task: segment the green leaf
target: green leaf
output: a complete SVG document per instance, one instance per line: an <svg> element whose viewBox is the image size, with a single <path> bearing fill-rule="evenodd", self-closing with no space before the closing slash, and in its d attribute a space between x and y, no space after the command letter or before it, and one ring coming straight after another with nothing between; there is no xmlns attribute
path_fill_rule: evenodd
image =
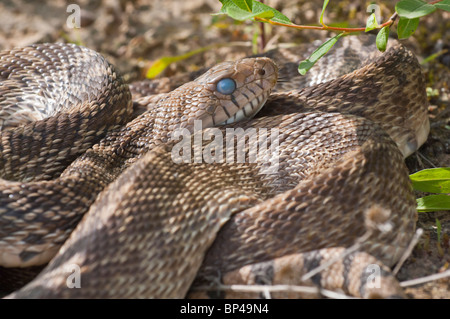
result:
<svg viewBox="0 0 450 319"><path fill-rule="evenodd" d="M251 10L252 6L253 0L235 0L236 3L242 3L242 7L248 10L249 11Z"/></svg>
<svg viewBox="0 0 450 319"><path fill-rule="evenodd" d="M251 12L251 11L253 0L218 0L222 3L222 7L219 13L226 13L226 11L230 8L238 8L244 11Z"/></svg>
<svg viewBox="0 0 450 319"><path fill-rule="evenodd" d="M417 211L420 212L427 212L445 210L450 210L450 195L440 194L438 195L432 195L417 199Z"/></svg>
<svg viewBox="0 0 450 319"><path fill-rule="evenodd" d="M162 72L172 63L178 61L172 57L163 57L159 59L152 63L151 67L147 70L146 74L146 78L148 79L152 79L159 75Z"/></svg>
<svg viewBox="0 0 450 319"><path fill-rule="evenodd" d="M442 10L449 11L450 13L450 0L444 0L438 3L434 4L435 7Z"/></svg>
<svg viewBox="0 0 450 319"><path fill-rule="evenodd" d="M376 45L379 51L384 52L386 49L388 41L390 28L388 26L384 26L378 33L376 39Z"/></svg>
<svg viewBox="0 0 450 319"><path fill-rule="evenodd" d="M437 236L437 239L438 243L441 243L441 235L442 229L441 222L436 217Z"/></svg>
<svg viewBox="0 0 450 319"><path fill-rule="evenodd" d="M262 11L260 12L265 12L269 11L272 15L273 16L270 20L281 23L288 24L292 24L292 22L284 15L280 12L264 4L254 0L253 3L253 12L257 12ZM257 15L259 16L257 17L263 18L265 17Z"/></svg>
<svg viewBox="0 0 450 319"><path fill-rule="evenodd" d="M293 24L288 18L278 11L266 5L255 0L219 0L222 4L222 8L218 14L227 14L232 18L236 20L242 21L255 18L255 17L269 19L273 21L288 24Z"/></svg>
<svg viewBox="0 0 450 319"><path fill-rule="evenodd" d="M254 13L252 11L253 0L249 0L251 1L251 3L241 0L219 0L222 4L222 8L218 14L226 14L232 18L236 20L242 21L253 18L258 15Z"/></svg>
<svg viewBox="0 0 450 319"><path fill-rule="evenodd" d="M413 19L428 15L436 10L436 7L421 0L402 0L396 4L395 9L399 16L404 18Z"/></svg>
<svg viewBox="0 0 450 319"><path fill-rule="evenodd" d="M323 7L320 17L320 24L324 25L323 20L325 10L328 4L329 0L324 0Z"/></svg>
<svg viewBox="0 0 450 319"><path fill-rule="evenodd" d="M366 27L365 32L367 32L375 29L379 27L378 22L377 24L375 13L372 13L368 18L366 23Z"/></svg>
<svg viewBox="0 0 450 319"><path fill-rule="evenodd" d="M407 38L412 35L417 28L419 23L419 18L412 19L402 18L402 16L399 20L397 27L398 39L403 39Z"/></svg>
<svg viewBox="0 0 450 319"><path fill-rule="evenodd" d="M413 188L420 191L434 193L450 193L450 167L446 167L442 168L425 169L409 176L413 184Z"/></svg>
<svg viewBox="0 0 450 319"><path fill-rule="evenodd" d="M305 75L308 70L313 67L315 63L333 47L333 46L343 34L344 33L341 33L330 39L325 42L315 50L309 58L303 61L299 64L298 70L301 75Z"/></svg>
<svg viewBox="0 0 450 319"><path fill-rule="evenodd" d="M155 78L157 76L162 72L172 63L180 61L188 58L196 54L212 49L215 45L212 45L190 51L184 54L176 56L169 56L163 57L153 62L153 63L146 73L146 78L151 79Z"/></svg>
<svg viewBox="0 0 450 319"><path fill-rule="evenodd" d="M438 57L448 52L448 50L446 49L442 50L441 50L427 57L420 62L421 65L423 65L429 62L434 60ZM439 95L438 93L437 95Z"/></svg>

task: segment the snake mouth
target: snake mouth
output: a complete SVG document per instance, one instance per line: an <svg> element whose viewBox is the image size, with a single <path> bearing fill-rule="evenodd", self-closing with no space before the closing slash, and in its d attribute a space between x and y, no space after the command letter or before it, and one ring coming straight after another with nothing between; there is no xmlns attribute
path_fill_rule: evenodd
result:
<svg viewBox="0 0 450 319"><path fill-rule="evenodd" d="M234 114L225 121L218 124L219 125L225 125L235 123L245 119L250 119L254 117L262 108L267 100L268 96L269 96L270 92L265 92L260 95L249 101Z"/></svg>

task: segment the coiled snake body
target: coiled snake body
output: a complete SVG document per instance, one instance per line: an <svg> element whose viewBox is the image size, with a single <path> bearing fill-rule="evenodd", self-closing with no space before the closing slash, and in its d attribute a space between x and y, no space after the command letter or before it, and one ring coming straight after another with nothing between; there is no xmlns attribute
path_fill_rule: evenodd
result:
<svg viewBox="0 0 450 319"><path fill-rule="evenodd" d="M403 158L417 149L425 140L428 133L427 103L422 73L416 59L406 48L395 42L383 55L367 48L368 57L355 58L371 39L347 37L328 59L339 59L339 53L352 58L336 78L312 78L307 88L302 88L304 78L293 77L289 67L281 68L280 73L289 80L270 93L277 80L278 68L267 56L219 64L200 77L166 94L151 96L144 94L151 86L142 83L132 86L134 104L128 88L110 65L96 52L72 45L47 43L0 54L1 85L0 90L3 120L1 137L0 234L0 265L4 267L26 267L50 262L38 277L9 297L205 297L259 297L258 293L234 295L216 288L221 284L305 284L341 291L361 297L401 296L402 292L389 269L402 255L414 231L416 217L415 202ZM173 152L178 142L174 133L178 128L193 134L185 142L201 141L199 153L217 156L220 149L243 153L244 161L238 161L234 156L215 163L198 160L198 152L182 150L183 161L174 161ZM232 128L244 128L247 143L229 146L223 137ZM375 264L380 268L381 286L368 286L367 266ZM81 288L70 288L66 282L75 265L80 270ZM328 261L335 262L309 279L302 280L302 275ZM343 251L356 243L361 244L356 251L339 258ZM266 144L253 162L254 144ZM292 292L273 293L279 297L299 296ZM195 133L195 120L200 120L203 130ZM211 148L211 136L218 148ZM267 55L277 59L279 52ZM253 118L266 100L264 108Z"/></svg>

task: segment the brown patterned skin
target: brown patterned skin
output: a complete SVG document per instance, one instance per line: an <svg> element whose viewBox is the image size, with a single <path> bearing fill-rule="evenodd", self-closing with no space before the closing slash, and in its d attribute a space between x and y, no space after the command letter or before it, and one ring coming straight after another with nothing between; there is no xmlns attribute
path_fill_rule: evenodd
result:
<svg viewBox="0 0 450 319"><path fill-rule="evenodd" d="M427 131L426 96L419 64L411 53L397 45L363 63L358 70L328 82L303 89L275 93L257 117L220 128L223 133L230 127L247 129L249 141L261 136L261 129L278 128L278 169L267 175L267 162L250 163L251 143L244 145L246 162L242 163L174 163L172 158L173 142L165 142L173 128L154 131L155 105L150 103L147 111L121 129L114 131L84 154L63 172L59 180L73 180L76 185L101 184L95 192L105 187L81 222L50 263L36 279L10 297L140 297L171 298L213 296L224 297L260 297L260 293L233 295L213 288L220 282L227 284L307 284L335 290L366 298L402 296L402 291L388 270L402 254L414 232L416 216L415 203L403 157L422 143ZM362 238L366 239L356 252L342 258L319 274L304 282L300 280L303 274L338 255ZM66 281L73 263L81 268L81 289L69 289ZM381 287L369 287L366 266L378 264L381 271ZM274 159L273 140L266 136L268 147L259 157ZM275 297L298 297L293 293L273 293ZM411 113L420 118L411 124L405 120ZM181 89L174 96L178 106ZM208 150L208 141L204 141L202 151ZM224 120L209 120L213 125ZM172 101L170 94L164 101Z"/></svg>
<svg viewBox="0 0 450 319"><path fill-rule="evenodd" d="M127 167L137 160L140 156L159 144L166 143L173 131L178 128L193 130L193 119L201 120L204 127L212 126L216 121L221 122L227 119L224 109L228 108L228 115L239 109L235 103L243 106L252 98L260 97L266 99L276 82L276 66L266 58L257 58L219 64L197 79L184 85L158 101L154 108L130 122L124 127L113 130L62 172L60 176L51 180L40 180L42 176L36 176L37 181L26 182L5 180L12 175L5 167L4 186L0 193L2 204L0 223L0 265L8 267L24 267L43 264L50 260L104 187L110 183ZM53 121L58 123L61 117L71 117L78 119L79 113L87 113L85 122L75 130L75 135L80 136L85 128L100 120L87 112L92 109L89 103L87 109L77 112L79 105L75 106L73 114L58 113L48 119L14 128L14 132L22 129L28 130L33 138L45 142L50 139L49 147L53 147L55 143L53 132L39 131L35 127L39 125L46 127L41 121ZM21 149L19 155L10 156L10 152L6 150L9 145L21 141L13 136L13 142L7 142L3 153L6 163L14 162L14 156L22 156L21 162L34 163L40 171L40 161L32 160L36 156L32 151L31 158ZM220 94L215 89L215 84L222 78L233 78L238 86L233 96ZM51 164L51 160L57 163L60 156L69 152L72 140L61 138L62 143L70 144L46 160ZM46 52L51 45L39 45L36 50ZM38 142L26 140L32 149L37 148ZM73 48L76 52L79 47L69 46L64 49L72 53ZM247 87L253 87L254 96L247 92ZM58 124L56 135L65 129ZM122 95L129 93L124 86ZM41 153L50 152L45 146ZM75 139L73 148L80 144ZM20 176L23 180L28 181L27 177ZM33 173L37 169L28 169ZM263 69L264 75L258 74ZM113 89L110 94L117 94Z"/></svg>
<svg viewBox="0 0 450 319"><path fill-rule="evenodd" d="M124 125L130 120L132 112L131 96L126 85L109 63L101 56L91 50L73 45L49 44L17 49L0 53L0 116L1 120L0 159L0 169L2 178L9 181L34 181L49 180L58 176L72 161L105 136L107 132Z"/></svg>

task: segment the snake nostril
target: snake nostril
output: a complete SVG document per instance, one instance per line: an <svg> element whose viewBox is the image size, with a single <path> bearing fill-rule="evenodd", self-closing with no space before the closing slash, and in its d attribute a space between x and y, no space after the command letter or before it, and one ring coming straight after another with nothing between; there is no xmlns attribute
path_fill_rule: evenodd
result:
<svg viewBox="0 0 450 319"><path fill-rule="evenodd" d="M259 69L258 72L258 74L262 76L265 75L266 71L263 69Z"/></svg>

